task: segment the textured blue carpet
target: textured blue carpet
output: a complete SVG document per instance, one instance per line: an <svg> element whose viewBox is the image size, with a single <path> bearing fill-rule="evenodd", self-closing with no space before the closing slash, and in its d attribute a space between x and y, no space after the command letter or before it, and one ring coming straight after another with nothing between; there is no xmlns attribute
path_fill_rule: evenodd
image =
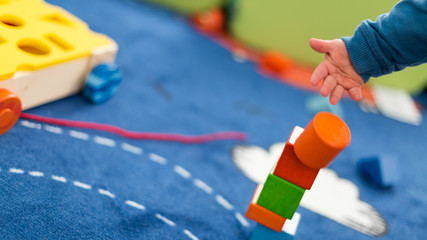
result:
<svg viewBox="0 0 427 240"><path fill-rule="evenodd" d="M254 226L252 221L248 227L239 220L239 215L244 215L256 185L239 171L232 161L230 152L239 141L223 141L194 145L164 142L130 140L102 132L45 125L21 120L11 131L0 137L0 239L193 239L247 239ZM51 117L107 123L131 130L195 135L227 130L242 131L250 135L247 143L268 148L271 144L285 140L295 125L305 126L312 116L304 111L304 103L312 94L261 76L256 72L254 63L236 63L229 52L194 31L185 19L172 13L142 2L127 0L75 0L71 1L49 0L53 4L59 5L88 23L93 30L106 34L118 42L120 48L117 61L123 72L123 82L117 94L107 103L100 105L89 104L77 95L32 109L27 112ZM344 99L343 104L346 121L352 133L352 142L330 167L342 177L350 180L359 187L361 199L374 206L387 222L389 231L382 239L425 239L427 220L427 186L425 174L427 170L427 126L416 127L397 122L378 115L368 114L359 110L357 103ZM398 153L400 158L401 182L392 190L378 190L363 181L356 173L356 162L360 157L391 151ZM300 207L301 221L295 239L369 239L373 238Z"/></svg>

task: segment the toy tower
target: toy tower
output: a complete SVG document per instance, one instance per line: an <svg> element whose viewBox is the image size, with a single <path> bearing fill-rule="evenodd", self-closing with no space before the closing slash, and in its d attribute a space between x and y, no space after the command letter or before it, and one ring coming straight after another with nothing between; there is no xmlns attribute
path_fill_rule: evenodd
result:
<svg viewBox="0 0 427 240"><path fill-rule="evenodd" d="M292 219L306 190L310 190L313 183L320 169L327 166L349 143L351 138L351 134L345 122L335 115L327 112L317 113L304 130L303 128L296 126L288 139L281 155L269 174L264 184L258 185L249 207L246 213L246 217L250 218L258 223L251 235L251 240L259 240L263 239L276 240L292 239L294 237L281 230L288 219Z"/></svg>

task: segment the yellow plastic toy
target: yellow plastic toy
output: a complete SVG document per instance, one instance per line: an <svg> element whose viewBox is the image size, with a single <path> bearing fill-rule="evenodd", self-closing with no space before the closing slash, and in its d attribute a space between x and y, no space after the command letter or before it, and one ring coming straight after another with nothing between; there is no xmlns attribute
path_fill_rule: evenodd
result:
<svg viewBox="0 0 427 240"><path fill-rule="evenodd" d="M86 83L86 79L95 67L107 63L113 63L118 49L117 44L108 37L91 31L86 23L62 9L46 3L42 0L0 0L0 96L7 96L0 99L0 133L7 131L17 119L10 116L19 116L20 111L44 104L76 93L82 90ZM100 71L103 78L107 74L107 82L113 78L114 84L108 83L99 83L100 76L93 76L96 86L89 86L89 95L101 88L109 93L103 95L110 95L115 92L117 85L118 69L105 68ZM5 101L10 98L18 97L22 103L21 107L14 106L12 110ZM100 102L98 93L98 98L93 102ZM106 69L112 71L106 73Z"/></svg>

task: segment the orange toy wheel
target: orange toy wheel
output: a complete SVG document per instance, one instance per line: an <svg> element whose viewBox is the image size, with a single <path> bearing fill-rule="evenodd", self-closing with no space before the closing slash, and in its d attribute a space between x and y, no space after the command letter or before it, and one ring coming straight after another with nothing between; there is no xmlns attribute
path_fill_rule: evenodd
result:
<svg viewBox="0 0 427 240"><path fill-rule="evenodd" d="M20 114L22 110L22 107L20 99L17 95L10 91L6 89L0 89L0 135L6 133L9 129L13 127L13 126L19 118Z"/></svg>

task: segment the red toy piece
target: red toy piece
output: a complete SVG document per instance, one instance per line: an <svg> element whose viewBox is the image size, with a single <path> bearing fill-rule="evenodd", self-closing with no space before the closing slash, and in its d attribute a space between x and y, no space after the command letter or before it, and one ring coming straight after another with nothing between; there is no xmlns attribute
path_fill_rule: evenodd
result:
<svg viewBox="0 0 427 240"><path fill-rule="evenodd" d="M317 176L320 169L315 169L308 167L301 162L297 157L294 150L294 144L296 140L304 130L300 127L296 126L293 130L284 148L283 152L278 161L273 171L273 174L288 181L301 187L309 190Z"/></svg>
<svg viewBox="0 0 427 240"><path fill-rule="evenodd" d="M197 28L205 32L213 33L218 32L222 32L224 28L224 15L222 10L218 9L214 9L212 10L195 14L192 18L192 22L194 23Z"/></svg>
<svg viewBox="0 0 427 240"><path fill-rule="evenodd" d="M286 71L289 67L291 65L291 61L280 53L275 51L270 51L272 52L268 52L262 56L261 57L259 63L259 67L261 71L270 74L276 75L280 75Z"/></svg>

